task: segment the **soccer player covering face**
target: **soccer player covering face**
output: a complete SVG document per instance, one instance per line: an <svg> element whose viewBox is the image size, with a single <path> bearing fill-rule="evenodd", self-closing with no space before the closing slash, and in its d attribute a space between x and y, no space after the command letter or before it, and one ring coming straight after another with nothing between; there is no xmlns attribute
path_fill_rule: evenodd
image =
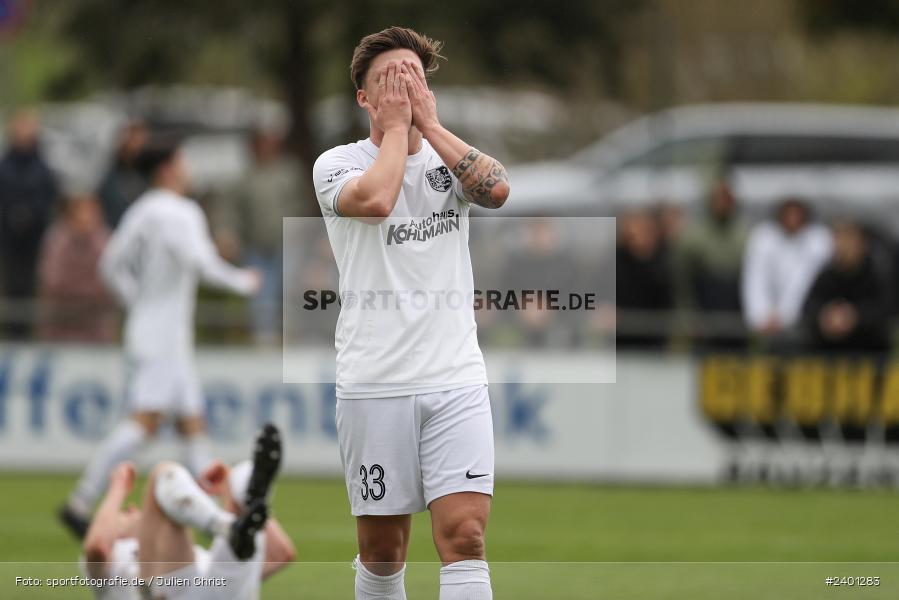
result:
<svg viewBox="0 0 899 600"><path fill-rule="evenodd" d="M340 293L344 299L336 330L337 368L337 432L352 513L357 519L356 599L405 599L403 578L412 513L430 510L434 541L443 566L440 572L440 600L492 598L485 552L485 533L494 485L493 433L484 362L478 345L472 304L473 280L468 244L468 217L471 203L497 209L505 202L510 189L505 169L499 162L467 144L440 125L434 93L430 91L427 76L436 70L440 44L409 29L393 27L364 38L355 51L351 67L357 102L370 116L370 138L326 151L313 166L316 191L340 274Z"/></svg>
<svg viewBox="0 0 899 600"><path fill-rule="evenodd" d="M237 268L220 258L211 239L205 217L198 204L185 196L188 184L185 166L177 142L159 140L144 150L137 162L152 185L126 212L103 254L100 266L102 277L126 308L127 314L123 336L127 363L126 399L131 416L112 431L99 447L60 514L63 522L79 536L83 537L94 505L105 487L108 476L115 465L132 457L145 442L154 436L164 418L172 417L186 445L185 463L197 477L210 462L206 441L203 397L193 363L193 318L198 280L244 295L256 294L260 286L260 275L254 270Z"/></svg>

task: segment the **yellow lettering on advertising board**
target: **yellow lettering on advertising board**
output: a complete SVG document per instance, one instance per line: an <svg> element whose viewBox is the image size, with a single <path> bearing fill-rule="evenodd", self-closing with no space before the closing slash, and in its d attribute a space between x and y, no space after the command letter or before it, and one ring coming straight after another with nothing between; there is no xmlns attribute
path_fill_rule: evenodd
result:
<svg viewBox="0 0 899 600"><path fill-rule="evenodd" d="M825 415L825 396L827 375L825 365L822 360L810 359L798 359L786 365L784 387L785 399L784 404L785 414L799 425L810 426L819 423Z"/></svg>
<svg viewBox="0 0 899 600"><path fill-rule="evenodd" d="M874 396L874 389L876 372L872 360L853 362L843 360L835 364L832 370L832 384L830 388L832 392L832 415L839 423L847 425L863 425L867 423L871 415Z"/></svg>
<svg viewBox="0 0 899 600"><path fill-rule="evenodd" d="M724 423L733 421L736 417L740 401L740 392L742 380L743 362L736 358L716 357L704 361L701 379L701 399L703 411L710 420L717 423Z"/></svg>
<svg viewBox="0 0 899 600"><path fill-rule="evenodd" d="M899 364L894 363L887 368L884 375L879 404L879 414L880 418L885 425L894 425L899 422Z"/></svg>

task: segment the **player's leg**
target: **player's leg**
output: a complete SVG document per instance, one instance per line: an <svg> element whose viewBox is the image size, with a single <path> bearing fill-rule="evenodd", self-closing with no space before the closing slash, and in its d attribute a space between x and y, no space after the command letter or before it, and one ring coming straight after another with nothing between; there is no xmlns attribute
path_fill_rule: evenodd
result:
<svg viewBox="0 0 899 600"><path fill-rule="evenodd" d="M443 566L440 572L440 600L484 600L492 598L489 570L486 560L485 534L490 511L494 479L494 457L492 419L486 385L420 396L421 411L425 416L421 434L420 456L425 496L431 515L434 541Z"/></svg>
<svg viewBox="0 0 899 600"><path fill-rule="evenodd" d="M237 514L245 507L259 500L268 502L273 492L274 482L280 467L283 454L280 431L273 425L268 423L257 435L254 445L252 460L243 461L233 466L227 473L227 481L223 495L225 506ZM264 546L264 563L261 575L263 579L269 576L295 560L296 550L287 534L275 519L269 519L266 523L262 541Z"/></svg>
<svg viewBox="0 0 899 600"><path fill-rule="evenodd" d="M200 475L212 461L212 457L207 432L205 416L205 405L201 386L194 367L192 363L185 361L176 367L177 398L176 409L177 414L176 427L184 442L184 463L196 478Z"/></svg>
<svg viewBox="0 0 899 600"><path fill-rule="evenodd" d="M74 492L60 514L63 521L70 529L77 532L81 525L86 526L93 506L106 486L109 472L118 463L132 458L144 442L153 436L161 423L162 416L171 410L175 380L168 361L154 360L130 360L125 363L128 374L125 394L131 414L130 419L119 425L100 446L86 469Z"/></svg>
<svg viewBox="0 0 899 600"><path fill-rule="evenodd" d="M265 526L268 512L268 502L282 459L282 451L281 434L273 424L266 424L254 439L252 467L247 477L241 481L228 481L223 495L227 507L238 516L236 524L232 529L228 542L232 552L240 560L247 560L257 555L259 541L255 534ZM235 478L240 476L239 468L234 474ZM240 531L244 525L249 531ZM265 538L262 533L259 538Z"/></svg>
<svg viewBox="0 0 899 600"><path fill-rule="evenodd" d="M142 516L138 533L138 559L142 576L149 581L150 597L195 599L221 597L221 589L193 585L184 587L157 576L164 575L193 582L195 577L204 575L208 562L202 559L208 552L193 544L190 528L195 528L222 539L226 534L228 540L255 536L266 517L265 505L251 506L239 518L225 511L202 490L184 467L172 462L159 463L152 472L147 485Z"/></svg>
<svg viewBox="0 0 899 600"><path fill-rule="evenodd" d="M376 399L337 400L337 428L341 457L344 466L347 489L353 515L357 517L357 533L360 553L355 562L356 570L355 588L357 600L380 598L391 600L405 600L404 582L405 562L411 525L411 514L425 509L421 485L421 472L418 461L418 440L419 424L412 397Z"/></svg>
<svg viewBox="0 0 899 600"><path fill-rule="evenodd" d="M389 516L357 516L357 534L359 554L354 561L354 567L356 571L355 586L355 600L373 600L377 599L406 600L404 584L405 565L411 528L411 515L391 515Z"/></svg>
<svg viewBox="0 0 899 600"><path fill-rule="evenodd" d="M443 566L440 571L440 600L488 600L492 598L489 569L486 559L485 533L491 505L491 496L474 492L463 492L446 495L433 501L430 506L434 541Z"/></svg>
<svg viewBox="0 0 899 600"><path fill-rule="evenodd" d="M183 510L202 511L203 500L194 506L193 499L199 495L206 495L198 488L194 492L178 473L179 467L188 480L192 481L184 469L175 463L165 462L158 464L151 472L146 483L143 500L141 524L138 531L139 549L139 559L142 577L148 578L174 571L194 563L194 553L193 540L187 519L182 518L174 519L163 506L174 508L177 512L179 500ZM207 516L201 521L205 524L209 520ZM179 487L187 491L178 493Z"/></svg>
<svg viewBox="0 0 899 600"><path fill-rule="evenodd" d="M156 412L137 411L114 429L101 444L94 454L66 504L61 511L60 516L66 525L82 538L87 527L93 507L107 485L109 474L117 464L132 459L144 442L154 436L161 422L161 415Z"/></svg>
<svg viewBox="0 0 899 600"><path fill-rule="evenodd" d="M231 598L258 598L261 581L293 559L294 551L288 537L273 519L268 519L253 532L253 536L247 536L238 546L222 536L215 536L210 551L211 560L206 577L224 579ZM268 424L256 435L251 461L245 461L229 469L220 464L207 469L204 479L214 483L213 487L223 500L226 509L242 518L248 507L265 506L274 485L282 458L281 435L274 425ZM218 597L220 590L208 589L212 597Z"/></svg>
<svg viewBox="0 0 899 600"><path fill-rule="evenodd" d="M245 508L238 517L220 507L197 483L184 467L174 462L162 462L154 468L147 486L144 511L139 534L141 563L147 563L146 570L162 569L163 573L173 570L171 565L153 566L154 561L177 562L186 557L185 541L191 541L187 528L197 529L213 536L221 536L228 540L239 560L247 559L255 550L251 541L267 519L267 507L263 501L257 501Z"/></svg>
<svg viewBox="0 0 899 600"><path fill-rule="evenodd" d="M184 447L184 463L196 478L212 463L212 456L204 417L197 415L179 417L176 421L176 427L183 439Z"/></svg>
<svg viewBox="0 0 899 600"><path fill-rule="evenodd" d="M135 507L123 512L123 504L133 488L135 477L135 468L131 462L120 463L112 472L108 488L98 507L97 513L88 530L82 546L84 552L86 572L92 577L101 578L106 576L108 564L113 556L113 546L120 537L131 537L135 534L134 527L139 525L140 513Z"/></svg>
<svg viewBox="0 0 899 600"><path fill-rule="evenodd" d="M398 572L403 568L408 550L408 546L411 529L411 515L374 516L368 515L357 517L357 536L359 548L359 560L368 572L381 576L391 575Z"/></svg>

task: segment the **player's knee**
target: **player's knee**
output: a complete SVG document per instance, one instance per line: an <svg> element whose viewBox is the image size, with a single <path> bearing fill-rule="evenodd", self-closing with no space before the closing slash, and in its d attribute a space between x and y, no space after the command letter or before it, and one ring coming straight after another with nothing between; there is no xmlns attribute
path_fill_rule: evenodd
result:
<svg viewBox="0 0 899 600"><path fill-rule="evenodd" d="M84 541L82 545L82 551L85 557L86 562L93 563L106 563L108 556L108 549L97 536L88 536Z"/></svg>
<svg viewBox="0 0 899 600"><path fill-rule="evenodd" d="M478 519L470 518L459 521L443 531L443 547L455 558L459 560L470 559L481 559L485 553L485 545L484 526Z"/></svg>
<svg viewBox="0 0 899 600"><path fill-rule="evenodd" d="M161 414L141 412L132 415L132 420L142 427L147 438L148 437L154 437L161 425L162 421Z"/></svg>
<svg viewBox="0 0 899 600"><path fill-rule="evenodd" d="M281 553L279 557L279 561L283 563L288 563L295 562L297 558L297 554L296 549L292 544L288 543L281 551Z"/></svg>
<svg viewBox="0 0 899 600"><path fill-rule="evenodd" d="M381 564L390 565L404 562L405 559L402 547L390 545L386 543L381 542L360 546L360 557L363 563L367 565L372 564Z"/></svg>
<svg viewBox="0 0 899 600"><path fill-rule="evenodd" d="M147 484L147 489L150 493L146 497L153 499L154 503L156 497L155 490L159 481L166 477L171 477L176 470L185 468L183 466L173 461L160 461L153 467L148 475Z"/></svg>
<svg viewBox="0 0 899 600"><path fill-rule="evenodd" d="M404 541L401 535L382 535L359 540L359 550L360 558L365 565L374 564L388 564L401 563L405 561L405 555Z"/></svg>
<svg viewBox="0 0 899 600"><path fill-rule="evenodd" d="M201 435L205 433L205 421L199 417L184 417L176 420L176 428L181 435L188 436Z"/></svg>
<svg viewBox="0 0 899 600"><path fill-rule="evenodd" d="M157 463L151 470L149 476L149 480L155 480L175 469L183 468L181 465L173 461L168 460L164 460Z"/></svg>

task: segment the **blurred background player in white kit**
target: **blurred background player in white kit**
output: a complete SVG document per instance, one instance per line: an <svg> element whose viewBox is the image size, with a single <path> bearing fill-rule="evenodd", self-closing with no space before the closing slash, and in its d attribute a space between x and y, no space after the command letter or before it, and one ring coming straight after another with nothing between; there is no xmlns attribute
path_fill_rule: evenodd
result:
<svg viewBox="0 0 899 600"><path fill-rule="evenodd" d="M85 533L93 506L106 486L108 476L115 465L132 457L146 441L154 436L165 419L171 416L185 444L185 463L196 477L211 462L205 432L204 402L194 365L194 314L198 280L243 295L253 295L260 289L261 277L257 270L234 267L220 257L212 241L205 216L198 204L186 196L188 179L183 158L176 140L163 140L149 145L140 155L139 166L151 182L151 187L127 210L104 252L100 266L103 279L126 308L124 342L128 373L126 395L130 417L113 430L97 450L60 514L63 523L81 538Z"/></svg>
<svg viewBox="0 0 899 600"><path fill-rule="evenodd" d="M113 471L108 489L84 540L81 567L84 574L96 580L114 580L118 577L130 581L140 576L147 584L143 586L112 584L91 586L96 597L105 600L199 598L225 598L236 600L258 598L261 582L294 560L296 554L292 542L276 520L269 515L268 500L282 457L280 431L269 423L257 434L252 461L246 460L230 468L220 461L212 462L197 481L179 464L168 461L158 463L148 478L141 507L123 505L134 486L135 468L130 462L120 463ZM195 544L192 535L193 528L213 537L210 549Z"/></svg>

